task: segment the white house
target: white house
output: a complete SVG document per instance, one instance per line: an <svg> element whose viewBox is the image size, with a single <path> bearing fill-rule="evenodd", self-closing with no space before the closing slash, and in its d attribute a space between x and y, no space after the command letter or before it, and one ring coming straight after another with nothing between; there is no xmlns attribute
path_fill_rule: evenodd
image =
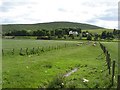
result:
<svg viewBox="0 0 120 90"><path fill-rule="evenodd" d="M77 35L78 35L78 32L76 31L69 31L69 36L70 34Z"/></svg>

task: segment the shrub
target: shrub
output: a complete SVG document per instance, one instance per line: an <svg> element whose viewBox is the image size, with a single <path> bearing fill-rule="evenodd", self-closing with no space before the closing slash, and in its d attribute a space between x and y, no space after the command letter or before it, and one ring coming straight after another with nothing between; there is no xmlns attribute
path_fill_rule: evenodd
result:
<svg viewBox="0 0 120 90"><path fill-rule="evenodd" d="M89 33L87 36L87 40L92 40L92 37Z"/></svg>
<svg viewBox="0 0 120 90"><path fill-rule="evenodd" d="M61 74L57 76L52 80L54 81L50 82L50 85L49 83L48 88L64 88L64 84L63 80L64 78L62 74Z"/></svg>

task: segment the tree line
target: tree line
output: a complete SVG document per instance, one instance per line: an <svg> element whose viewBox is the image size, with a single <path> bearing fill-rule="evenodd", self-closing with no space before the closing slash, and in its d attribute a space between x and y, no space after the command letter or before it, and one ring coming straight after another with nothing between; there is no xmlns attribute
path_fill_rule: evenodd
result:
<svg viewBox="0 0 120 90"><path fill-rule="evenodd" d="M39 40L40 39L54 39L55 37L60 38L62 38L67 39L65 38L70 37L71 39L75 39L73 38L78 37L79 39L83 39L81 38L86 37L87 40L92 40L93 36L94 38L94 40L103 39L111 39L118 38L120 34L120 31L115 29L114 28L112 32L104 31L103 30L101 34L95 33L93 34L88 31L82 31L81 28L57 28L59 29L51 30L42 29L40 30L30 31L28 32L27 30L23 30L19 31L15 30L8 33L5 33L4 36L37 36ZM76 35L70 34L69 32L71 31L79 33Z"/></svg>
<svg viewBox="0 0 120 90"><path fill-rule="evenodd" d="M9 33L5 33L4 35L9 36L49 36L49 35L53 36L64 35L68 35L69 33L69 31L78 31L76 32L81 33L81 29L79 28L57 28L59 29L52 30L40 29L42 30L37 30L29 32L26 30L16 31L18 30L10 31Z"/></svg>

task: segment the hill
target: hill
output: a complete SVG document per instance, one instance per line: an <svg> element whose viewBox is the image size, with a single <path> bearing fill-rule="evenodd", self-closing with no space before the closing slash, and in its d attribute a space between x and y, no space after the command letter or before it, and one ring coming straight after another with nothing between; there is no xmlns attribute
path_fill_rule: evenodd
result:
<svg viewBox="0 0 120 90"><path fill-rule="evenodd" d="M51 30L59 28L81 28L83 30L84 29L88 30L86 29L102 29L104 28L93 25L81 23L67 22L50 22L48 23L44 23L30 24L14 24L2 25L3 34L5 32L7 32L17 30L26 30L30 31L44 29Z"/></svg>

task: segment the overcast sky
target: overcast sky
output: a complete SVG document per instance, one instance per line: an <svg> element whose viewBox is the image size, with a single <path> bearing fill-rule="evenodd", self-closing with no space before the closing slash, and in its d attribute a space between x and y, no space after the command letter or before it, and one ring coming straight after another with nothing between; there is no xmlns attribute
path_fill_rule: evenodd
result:
<svg viewBox="0 0 120 90"><path fill-rule="evenodd" d="M118 26L118 1L120 0L0 0L0 18L2 18L1 24L25 24L40 23L44 22L63 21L67 21L74 22L85 23L99 26L107 28L117 28Z"/></svg>

